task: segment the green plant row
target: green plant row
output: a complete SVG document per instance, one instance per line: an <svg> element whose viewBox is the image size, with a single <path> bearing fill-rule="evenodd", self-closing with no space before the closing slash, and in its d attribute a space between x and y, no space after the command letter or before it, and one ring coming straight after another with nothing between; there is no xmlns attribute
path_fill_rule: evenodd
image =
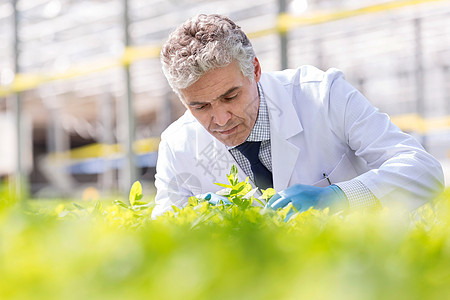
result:
<svg viewBox="0 0 450 300"><path fill-rule="evenodd" d="M35 205L30 201L20 206L5 201L9 196L3 191L0 198L5 204L0 207L0 299L442 299L450 299L450 189L432 202L411 213L402 213L386 210L371 212L343 212L331 215L328 211L311 210L294 216L287 222L283 222L290 207L277 211L264 208L264 202L275 192L269 189L262 199L256 199L247 180L239 181L236 170L232 170L221 194L227 196L232 204L214 206L203 200L192 197L185 208L177 208L155 219L151 219L152 201L145 201L140 183L134 183L127 201L59 203L45 206Z"/></svg>

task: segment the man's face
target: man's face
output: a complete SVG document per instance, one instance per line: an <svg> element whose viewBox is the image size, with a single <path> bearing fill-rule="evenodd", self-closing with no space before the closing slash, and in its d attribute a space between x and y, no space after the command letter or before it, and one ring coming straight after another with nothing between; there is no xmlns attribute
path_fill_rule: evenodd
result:
<svg viewBox="0 0 450 300"><path fill-rule="evenodd" d="M181 95L186 106L207 131L224 144L228 146L235 146L244 142L249 135L256 121L259 107L259 97L257 85L261 75L261 69L258 61L255 57L255 79L253 82L243 75L237 62L233 62L225 67L211 70L206 73L197 81L186 89L181 90Z"/></svg>

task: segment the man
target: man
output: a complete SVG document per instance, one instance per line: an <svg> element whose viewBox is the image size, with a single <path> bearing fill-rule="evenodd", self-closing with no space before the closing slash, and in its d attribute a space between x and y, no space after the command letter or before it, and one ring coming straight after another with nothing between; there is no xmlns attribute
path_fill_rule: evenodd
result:
<svg viewBox="0 0 450 300"><path fill-rule="evenodd" d="M226 17L215 15L199 15L185 22L174 31L162 48L161 57L164 74L188 111L162 134L155 182L157 189L156 202L153 217L171 209L172 205L183 207L190 196L208 193L208 199L217 200L216 192L221 189L215 182L224 182L232 165L236 163L241 179L250 176L252 185L264 189L272 187L278 192L268 204L275 209L291 203L301 211L310 207L338 209L400 204L412 210L423 204L443 189L443 173L440 164L422 148L418 142L392 124L386 114L379 113L358 91L345 81L341 72L333 68L325 72L310 66L303 66L297 69L263 74L250 42L240 27Z"/></svg>

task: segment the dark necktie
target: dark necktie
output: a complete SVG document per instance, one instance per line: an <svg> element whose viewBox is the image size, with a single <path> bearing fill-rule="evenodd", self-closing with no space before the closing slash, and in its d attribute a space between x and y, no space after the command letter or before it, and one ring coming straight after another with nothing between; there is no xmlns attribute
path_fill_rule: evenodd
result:
<svg viewBox="0 0 450 300"><path fill-rule="evenodd" d="M261 141L257 141L253 142L251 141L247 141L235 148L238 150L249 160L254 177L255 185L261 189L265 189L273 187L272 173L263 165L259 159L259 153Z"/></svg>

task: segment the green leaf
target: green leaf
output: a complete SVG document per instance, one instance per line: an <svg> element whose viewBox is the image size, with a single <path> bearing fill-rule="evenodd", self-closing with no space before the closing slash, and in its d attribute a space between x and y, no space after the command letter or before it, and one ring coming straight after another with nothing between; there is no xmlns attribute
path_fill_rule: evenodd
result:
<svg viewBox="0 0 450 300"><path fill-rule="evenodd" d="M119 200L115 200L114 203L115 204L124 208L129 209L129 206L127 205L123 202Z"/></svg>
<svg viewBox="0 0 450 300"><path fill-rule="evenodd" d="M181 208L178 207L174 205L172 205L172 208L175 213L177 213L181 212Z"/></svg>
<svg viewBox="0 0 450 300"><path fill-rule="evenodd" d="M229 197L231 189L231 186L230 188L226 188L218 191L214 193L216 193L218 195L226 197Z"/></svg>
<svg viewBox="0 0 450 300"><path fill-rule="evenodd" d="M252 190L252 187L249 183L247 186L248 188L248 192L246 188L246 192L247 191L243 197L243 198L248 199L252 197L258 190L258 188L253 188Z"/></svg>
<svg viewBox="0 0 450 300"><path fill-rule="evenodd" d="M97 201L94 207L94 211L96 211L102 213L103 211L103 206L100 200L97 200Z"/></svg>
<svg viewBox="0 0 450 300"><path fill-rule="evenodd" d="M243 202L242 198L238 196L231 196L229 199L231 202L238 206L241 206Z"/></svg>
<svg viewBox="0 0 450 300"><path fill-rule="evenodd" d="M189 205L193 206L197 206L199 202L198 198L194 196L191 196L191 198L190 196L188 200L189 204Z"/></svg>
<svg viewBox="0 0 450 300"><path fill-rule="evenodd" d="M230 173L227 177L230 183L230 184L234 186L234 185L238 184L238 170L235 164L233 164L231 168Z"/></svg>
<svg viewBox="0 0 450 300"><path fill-rule="evenodd" d="M84 210L86 209L82 206L74 202L72 203L77 209Z"/></svg>
<svg viewBox="0 0 450 300"><path fill-rule="evenodd" d="M241 207L242 209L246 209L252 204L252 200L251 198L249 199L245 199L242 204Z"/></svg>
<svg viewBox="0 0 450 300"><path fill-rule="evenodd" d="M232 185L230 185L219 183L215 183L216 185L226 188L232 188Z"/></svg>
<svg viewBox="0 0 450 300"><path fill-rule="evenodd" d="M230 195L237 194L242 191L245 187L246 182L242 182L238 184L233 187L230 193Z"/></svg>
<svg viewBox="0 0 450 300"><path fill-rule="evenodd" d="M132 186L130 190L129 197L129 201L132 206L135 205L135 202L143 197L142 192L142 186L140 182L139 181L135 181Z"/></svg>
<svg viewBox="0 0 450 300"><path fill-rule="evenodd" d="M244 187L239 193L239 194L244 196L248 194L248 193L252 191L252 187L251 184L250 184L246 182L242 182L244 183ZM244 197L248 199L250 197Z"/></svg>
<svg viewBox="0 0 450 300"><path fill-rule="evenodd" d="M264 189L262 196L261 196L266 202L270 200L271 196L272 198L276 193L276 192L273 188L269 188L265 190Z"/></svg>
<svg viewBox="0 0 450 300"><path fill-rule="evenodd" d="M230 186L233 186L235 181L234 179L234 175L232 174L228 174L226 175L228 180L230 184Z"/></svg>
<svg viewBox="0 0 450 300"><path fill-rule="evenodd" d="M254 198L252 195L251 199L256 201L262 205L264 208L265 205L262 201L257 198Z"/></svg>
<svg viewBox="0 0 450 300"><path fill-rule="evenodd" d="M239 183L238 176L238 170L236 166L236 165L233 164L230 171L230 174L226 174L228 180L230 184L226 186L226 185L215 183L217 184L224 187L229 188L231 188Z"/></svg>
<svg viewBox="0 0 450 300"><path fill-rule="evenodd" d="M231 174L233 174L236 178L238 174L238 170L235 164L233 164L231 168Z"/></svg>
<svg viewBox="0 0 450 300"><path fill-rule="evenodd" d="M66 216L72 212L66 210L64 211L63 211L60 213L59 213L58 217L62 218Z"/></svg>

